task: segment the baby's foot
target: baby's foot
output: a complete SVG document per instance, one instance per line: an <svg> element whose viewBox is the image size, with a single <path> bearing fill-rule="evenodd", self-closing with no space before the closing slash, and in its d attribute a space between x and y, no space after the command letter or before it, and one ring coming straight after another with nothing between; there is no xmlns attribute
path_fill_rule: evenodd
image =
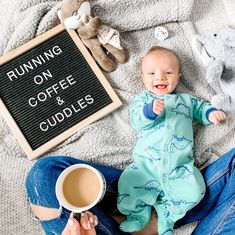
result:
<svg viewBox="0 0 235 235"><path fill-rule="evenodd" d="M124 232L133 232L141 230L141 229L148 223L144 221L144 219L139 216L131 215L133 216L128 217L128 219L120 224L120 229Z"/></svg>
<svg viewBox="0 0 235 235"><path fill-rule="evenodd" d="M159 235L172 235L173 234L173 230L171 229L166 229L163 233L159 233Z"/></svg>
<svg viewBox="0 0 235 235"><path fill-rule="evenodd" d="M164 217L162 220L158 218L159 219L158 222L158 234L161 235L172 235L173 233L173 229L174 223L169 220L166 220Z"/></svg>

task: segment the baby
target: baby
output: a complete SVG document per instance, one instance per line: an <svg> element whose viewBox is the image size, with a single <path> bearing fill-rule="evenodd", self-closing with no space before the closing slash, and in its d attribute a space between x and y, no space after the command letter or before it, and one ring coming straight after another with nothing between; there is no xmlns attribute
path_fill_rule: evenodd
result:
<svg viewBox="0 0 235 235"><path fill-rule="evenodd" d="M125 232L132 232L141 230L150 221L152 205L158 213L158 231L159 235L170 235L173 231L174 223L185 215L186 212L199 203L205 193L205 184L202 176L199 170L194 166L193 143L193 129L192 124L193 118L206 125L212 123L217 125L226 118L225 113L212 107L210 103L185 93L177 93L174 91L180 79L180 63L177 55L170 50L162 47L152 47L144 57L142 63L142 77L146 90L141 93L135 98L130 111L130 120L132 127L138 131L138 140L133 153L134 161L122 174L119 180L118 187L119 191L118 202L118 208L122 214L127 215L127 220L121 223L120 229Z"/></svg>

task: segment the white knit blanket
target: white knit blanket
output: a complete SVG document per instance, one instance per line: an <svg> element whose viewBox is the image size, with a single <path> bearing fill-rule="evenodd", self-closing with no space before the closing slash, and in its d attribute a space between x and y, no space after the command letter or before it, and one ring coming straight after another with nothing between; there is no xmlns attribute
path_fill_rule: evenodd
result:
<svg viewBox="0 0 235 235"><path fill-rule="evenodd" d="M198 32L203 33L211 27L219 27L229 23L234 25L235 0L229 0L186 0L91 0L92 14L101 17L106 24L120 31L123 45L128 51L130 56L128 63L118 66L117 70L105 75L121 99L124 105L114 112L80 131L60 145L51 150L47 155L70 155L79 158L121 168L125 167L131 162L133 146L136 142L136 133L130 128L128 109L133 98L144 88L140 78L140 59L150 47L157 44L175 50L179 55L182 61L182 80L177 90L190 93L209 100L215 93L205 80L205 70L193 54L190 43L192 36ZM0 235L32 235L43 234L38 222L32 219L32 214L28 204L24 185L27 174L34 162L29 161L0 114ZM5 53L25 43L35 37L45 32L58 24L57 11L60 5L60 1L54 0L0 0L0 55ZM230 149L235 146L235 119L228 113L228 120L222 125L218 127L195 124L195 150L196 164L200 167L205 166ZM169 39L159 43L154 37L154 28L159 25L166 27L169 32ZM175 234L186 235L192 231L194 225L188 225L175 231Z"/></svg>

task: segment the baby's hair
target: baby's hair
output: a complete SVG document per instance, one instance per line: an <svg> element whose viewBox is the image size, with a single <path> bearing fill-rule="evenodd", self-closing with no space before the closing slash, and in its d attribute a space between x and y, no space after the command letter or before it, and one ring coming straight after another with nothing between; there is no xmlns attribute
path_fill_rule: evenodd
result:
<svg viewBox="0 0 235 235"><path fill-rule="evenodd" d="M145 56L157 51L164 51L169 53L175 56L179 63L180 66L180 59L178 55L173 51L170 49L164 47L158 46L154 46L150 48L145 55Z"/></svg>
<svg viewBox="0 0 235 235"><path fill-rule="evenodd" d="M174 56L175 56L175 57L178 62L179 71L181 70L180 66L181 62L179 57L175 52L170 49L164 47L158 46L155 46L151 47L140 61L141 65L143 61L146 56L150 54L158 51L162 51L167 52ZM142 74L142 70L141 68L141 72ZM181 74L180 75L181 77Z"/></svg>

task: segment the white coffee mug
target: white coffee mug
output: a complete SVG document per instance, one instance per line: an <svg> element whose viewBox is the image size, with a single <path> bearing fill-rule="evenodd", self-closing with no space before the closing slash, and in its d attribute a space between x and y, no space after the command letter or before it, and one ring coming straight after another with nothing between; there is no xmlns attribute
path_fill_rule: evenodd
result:
<svg viewBox="0 0 235 235"><path fill-rule="evenodd" d="M56 196L60 204L65 208L71 211L76 213L80 213L88 210L95 206L103 197L105 193L106 189L106 182L104 177L100 171L89 165L83 164L75 164L65 169L60 175L57 180L56 185Z"/></svg>

